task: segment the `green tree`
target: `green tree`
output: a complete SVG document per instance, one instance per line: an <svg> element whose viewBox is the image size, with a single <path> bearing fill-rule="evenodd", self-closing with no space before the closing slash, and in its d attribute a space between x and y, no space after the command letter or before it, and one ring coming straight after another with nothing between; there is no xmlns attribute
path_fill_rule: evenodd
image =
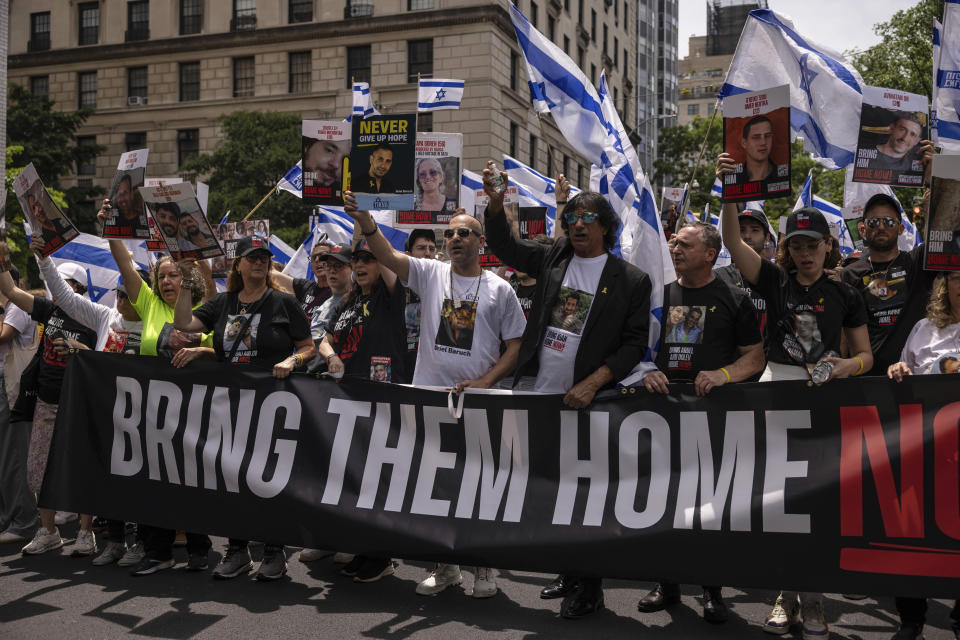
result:
<svg viewBox="0 0 960 640"><path fill-rule="evenodd" d="M212 154L205 154L188 159L181 168L182 172L193 174L209 184L208 218L216 224L229 209L231 220L239 220L255 207L299 158L301 153L301 115L296 113L289 114L255 111L236 111L219 117L220 141ZM270 219L271 231L292 244L298 244L305 233L311 208L289 193L279 193L268 198L254 215L254 219ZM300 237L296 236L295 230L300 230Z"/></svg>
<svg viewBox="0 0 960 640"><path fill-rule="evenodd" d="M699 188L691 189L689 208L694 211L702 211L704 203L710 199L710 190L715 180L714 165L722 147L722 121L718 113L712 124L709 118L698 116L688 125L661 128L658 143L658 157L653 166L654 170L653 183L668 186L682 186L687 182L699 184ZM699 166L694 174L694 167L705 139L707 140Z"/></svg>

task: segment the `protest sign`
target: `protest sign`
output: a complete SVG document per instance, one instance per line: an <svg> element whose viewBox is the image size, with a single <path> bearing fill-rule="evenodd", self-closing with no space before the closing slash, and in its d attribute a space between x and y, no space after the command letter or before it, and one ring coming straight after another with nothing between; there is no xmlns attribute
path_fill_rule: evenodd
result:
<svg viewBox="0 0 960 640"><path fill-rule="evenodd" d="M204 215L191 184L181 183L151 187L141 187L140 191L144 201L147 205L168 251L177 259L191 258L198 259L223 255L223 251L217 242L209 223Z"/></svg>
<svg viewBox="0 0 960 640"><path fill-rule="evenodd" d="M520 237L519 218L519 193L517 185L508 183L504 195L503 207L512 233L515 237ZM482 188L474 191L474 215L485 228L485 213L490 198ZM480 251L479 259L481 267L499 267L502 263L489 246L485 244ZM438 250L445 250L445 239L442 247L438 247Z"/></svg>
<svg viewBox="0 0 960 640"><path fill-rule="evenodd" d="M365 118L354 118L352 122L352 134L349 160L350 188L356 197L359 208L363 210L412 210L414 203L414 170L415 164L416 114L396 115L376 115Z"/></svg>
<svg viewBox="0 0 960 640"><path fill-rule="evenodd" d="M723 151L732 156L737 164L737 171L723 176L722 195L723 201L760 200L789 195L791 191L790 180L790 93L788 84L759 91L726 96L723 101Z"/></svg>
<svg viewBox="0 0 960 640"><path fill-rule="evenodd" d="M918 153L920 142L929 138L928 100L926 96L890 89L866 86L864 90L855 165L851 181L917 187L923 187L924 166Z"/></svg>
<svg viewBox="0 0 960 640"><path fill-rule="evenodd" d="M149 152L148 148L122 153L108 196L111 204L110 215L104 224L101 236L107 238L150 239L150 228L147 218L147 211L138 189L145 183L145 171Z"/></svg>
<svg viewBox="0 0 960 640"><path fill-rule="evenodd" d="M147 250L151 252L168 252L168 249L161 235L157 224L148 208L148 223L150 232L150 236L146 243ZM182 178L177 177L169 178L146 178L143 186L148 187L176 184L182 182Z"/></svg>
<svg viewBox="0 0 960 640"><path fill-rule="evenodd" d="M256 236L270 240L269 220L262 219L223 223L217 226L217 238L225 254L212 259L211 265L214 278L226 278L235 258L235 248L238 241L243 237Z"/></svg>
<svg viewBox="0 0 960 640"><path fill-rule="evenodd" d="M397 211L395 226L399 228L445 227L459 205L459 188L462 142L462 134L432 133L419 133L416 142L416 155L414 205L414 211Z"/></svg>
<svg viewBox="0 0 960 640"><path fill-rule="evenodd" d="M302 198L310 204L342 206L344 163L350 152L351 138L350 124L342 121L303 120L302 125Z"/></svg>
<svg viewBox="0 0 960 640"><path fill-rule="evenodd" d="M76 237L79 233L71 221L63 214L47 192L32 162L20 172L14 182L14 191L33 233L40 233L43 241L42 256L46 257Z"/></svg>
<svg viewBox="0 0 960 640"><path fill-rule="evenodd" d="M960 269L960 156L948 156L938 155L933 157L930 203L924 234L924 268L930 270L954 271Z"/></svg>
<svg viewBox="0 0 960 640"><path fill-rule="evenodd" d="M661 220L662 226L666 232L672 233L676 225L680 210L684 189L681 187L663 187L662 191L660 208Z"/></svg>

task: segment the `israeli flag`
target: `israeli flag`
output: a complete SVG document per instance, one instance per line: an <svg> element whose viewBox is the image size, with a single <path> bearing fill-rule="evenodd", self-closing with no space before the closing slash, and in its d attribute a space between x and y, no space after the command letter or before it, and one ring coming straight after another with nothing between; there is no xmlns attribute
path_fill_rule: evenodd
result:
<svg viewBox="0 0 960 640"><path fill-rule="evenodd" d="M946 0L944 7L944 15L939 50L939 60L935 60L936 64L936 81L934 91L934 108L936 112L936 123L937 141L944 154L960 154L960 85L960 0Z"/></svg>
<svg viewBox="0 0 960 640"><path fill-rule="evenodd" d="M829 169L841 169L853 162L859 128L863 81L859 74L840 53L815 43L796 32L791 21L769 9L751 10L741 35L738 45L719 98L789 84L791 91L791 139L802 136L805 150L811 153L816 161Z"/></svg>
<svg viewBox="0 0 960 640"><path fill-rule="evenodd" d="M352 116L364 118L374 115L380 115L379 111L373 106L369 83L363 82L353 82L353 103Z"/></svg>
<svg viewBox="0 0 960 640"><path fill-rule="evenodd" d="M275 235L271 235L269 239L269 246L273 260L284 266L288 265L296 251L281 239Z"/></svg>
<svg viewBox="0 0 960 640"><path fill-rule="evenodd" d="M839 240L839 249L841 256L846 257L855 251L854 245L840 207L812 193L812 171L811 169L800 192L793 211L806 207L812 207L820 211L824 216L832 235Z"/></svg>
<svg viewBox="0 0 960 640"><path fill-rule="evenodd" d="M477 173L467 170L463 170L461 174L460 187L460 206L465 209L468 214L475 215L476 191L483 188L481 175Z"/></svg>
<svg viewBox="0 0 960 640"><path fill-rule="evenodd" d="M289 192L298 198L302 198L302 159L292 166L277 184L277 189Z"/></svg>
<svg viewBox="0 0 960 640"><path fill-rule="evenodd" d="M896 202L900 212L901 222L905 228L904 232L898 236L898 248L903 251L909 251L922 243L922 236L907 214L892 188L888 185L868 183L853 182L853 165L846 170L844 193L844 209L847 213L846 218L861 218L863 208L872 196L878 193L882 193L892 198Z"/></svg>
<svg viewBox="0 0 960 640"><path fill-rule="evenodd" d="M77 264L86 271L88 295L91 300L111 307L115 305L115 289L120 278L120 274L109 247L109 240L81 232L76 238L49 256L54 264L71 263ZM132 252L138 269L148 270L153 260L152 254L146 250L145 241L129 241L124 243Z"/></svg>
<svg viewBox="0 0 960 640"><path fill-rule="evenodd" d="M465 84L463 80L451 79L426 79L420 78L418 88L418 112L429 112L440 110L459 109L463 98Z"/></svg>
<svg viewBox="0 0 960 640"><path fill-rule="evenodd" d="M722 186L721 182L719 178L717 178L711 189L711 195L715 197L722 198Z"/></svg>

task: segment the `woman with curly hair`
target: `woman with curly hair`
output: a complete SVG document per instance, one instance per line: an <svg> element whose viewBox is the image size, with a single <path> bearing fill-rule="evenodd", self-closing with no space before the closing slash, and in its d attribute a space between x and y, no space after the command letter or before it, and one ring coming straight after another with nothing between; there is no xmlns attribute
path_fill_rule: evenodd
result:
<svg viewBox="0 0 960 640"><path fill-rule="evenodd" d="M456 200L447 196L445 192L444 171L439 161L434 158L424 158L418 161L416 168L415 211L434 211L453 212L456 208Z"/></svg>
<svg viewBox="0 0 960 640"><path fill-rule="evenodd" d="M916 324L909 335L901 355L901 361L889 366L887 376L899 382L906 375L946 373L954 373L957 369L951 364L960 358L960 271L939 276L934 283L927 309L927 315Z"/></svg>

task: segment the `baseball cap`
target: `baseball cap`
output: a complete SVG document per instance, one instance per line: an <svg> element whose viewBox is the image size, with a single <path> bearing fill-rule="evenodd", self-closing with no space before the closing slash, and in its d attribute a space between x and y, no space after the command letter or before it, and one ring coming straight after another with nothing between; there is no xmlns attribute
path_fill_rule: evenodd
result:
<svg viewBox="0 0 960 640"><path fill-rule="evenodd" d="M863 210L863 216L865 216L869 211L875 207L884 205L888 206L898 213L902 213L902 210L898 201L891 196L885 193L877 193L869 198Z"/></svg>
<svg viewBox="0 0 960 640"><path fill-rule="evenodd" d="M433 229L419 228L411 231L405 243L405 251L410 252L414 244L420 238L425 238L436 244L436 235Z"/></svg>
<svg viewBox="0 0 960 640"><path fill-rule="evenodd" d="M75 263L69 262L64 262L57 266L57 270L60 276L65 280L73 280L83 285L87 285L87 273L82 267Z"/></svg>
<svg viewBox="0 0 960 640"><path fill-rule="evenodd" d="M788 240L795 236L805 236L819 239L830 234L830 230L825 218L821 212L812 207L804 207L791 213L787 219L786 228L786 234L785 238Z"/></svg>
<svg viewBox="0 0 960 640"><path fill-rule="evenodd" d="M357 243L353 248L353 255L361 252L365 252L375 256L373 252L370 248L365 238L360 238Z"/></svg>
<svg viewBox="0 0 960 640"><path fill-rule="evenodd" d="M235 248L235 257L239 258L244 257L258 251L265 251L270 252L269 248L268 241L261 237L255 236L246 236L237 241Z"/></svg>
<svg viewBox="0 0 960 640"><path fill-rule="evenodd" d="M763 211L762 203L757 202L747 202L743 211L739 215L739 219L749 219L754 221L762 227L768 234L772 234L769 223Z"/></svg>
<svg viewBox="0 0 960 640"><path fill-rule="evenodd" d="M352 253L351 245L345 244L335 244L324 257L326 260L333 259L337 260L345 264L350 264Z"/></svg>

